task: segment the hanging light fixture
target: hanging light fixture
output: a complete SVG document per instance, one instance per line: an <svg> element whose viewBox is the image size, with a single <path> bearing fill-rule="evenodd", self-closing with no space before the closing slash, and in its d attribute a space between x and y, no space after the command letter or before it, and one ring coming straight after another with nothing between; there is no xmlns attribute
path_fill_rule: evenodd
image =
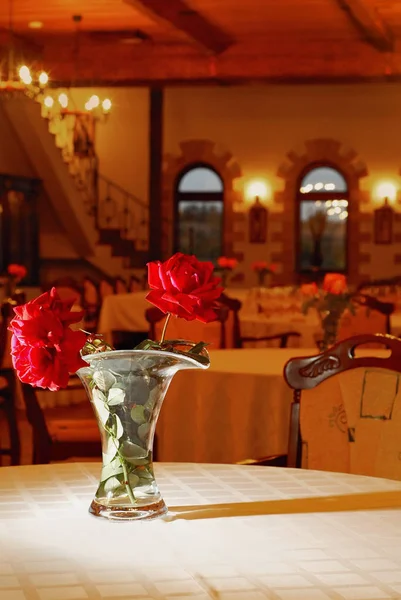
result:
<svg viewBox="0 0 401 600"><path fill-rule="evenodd" d="M48 73L41 69L36 69L25 64L17 64L15 53L14 15L14 0L9 0L9 40L5 57L0 63L0 91L9 93L20 92L41 103L43 107L42 115L47 118L62 117L70 114L85 113L91 114L95 120L104 120L110 113L113 104L109 98L100 99L98 95L94 94L86 101L82 109L78 110L73 100L69 89L56 89L50 87L50 81ZM81 15L74 15L73 20L76 26L74 54L75 80L77 77L79 62L80 32Z"/></svg>
<svg viewBox="0 0 401 600"><path fill-rule="evenodd" d="M49 76L45 71L41 70L31 69L26 65L17 65L15 55L15 46L13 0L9 0L9 29L8 27L9 41L5 57L1 62L0 81L0 92L24 92L30 97L36 99L43 97L44 91L49 81Z"/></svg>
<svg viewBox="0 0 401 600"><path fill-rule="evenodd" d="M69 89L56 90L48 91L43 101L44 105L54 117L58 111L61 117L70 115L86 113L91 115L95 120L104 120L110 113L112 106L111 100L107 97L102 99L96 94L91 95L86 101L81 109L76 104ZM72 84L78 79L80 46L80 26L82 19L82 15L73 15L72 19L75 25L74 62L74 76Z"/></svg>

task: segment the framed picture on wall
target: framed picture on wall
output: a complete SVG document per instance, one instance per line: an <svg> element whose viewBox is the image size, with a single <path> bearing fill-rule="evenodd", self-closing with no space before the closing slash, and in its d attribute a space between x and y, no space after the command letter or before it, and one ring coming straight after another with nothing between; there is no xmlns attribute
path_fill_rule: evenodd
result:
<svg viewBox="0 0 401 600"><path fill-rule="evenodd" d="M374 215L374 244L393 244L393 231L394 211L388 203L388 199L385 199L385 204L380 208L375 210Z"/></svg>
<svg viewBox="0 0 401 600"><path fill-rule="evenodd" d="M249 243L255 243L262 244L266 243L267 237L267 231L268 211L261 203L258 197L256 197L255 202L249 211Z"/></svg>

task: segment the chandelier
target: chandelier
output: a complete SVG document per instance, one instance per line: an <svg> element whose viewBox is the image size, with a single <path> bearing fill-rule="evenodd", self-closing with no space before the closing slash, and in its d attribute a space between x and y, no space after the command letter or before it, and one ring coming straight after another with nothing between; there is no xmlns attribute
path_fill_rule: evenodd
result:
<svg viewBox="0 0 401 600"><path fill-rule="evenodd" d="M109 114L113 105L109 97L101 98L96 94L92 94L84 103L83 109L78 109L72 97L71 89L60 89L52 87L48 73L44 70L33 67L29 67L25 64L16 67L15 52L15 39L13 25L13 0L9 0L9 43L4 58L0 62L0 93L23 93L34 100L42 104L42 115L48 118L61 117L77 114L89 114L96 120L104 120ZM79 24L81 17L74 16L73 20Z"/></svg>

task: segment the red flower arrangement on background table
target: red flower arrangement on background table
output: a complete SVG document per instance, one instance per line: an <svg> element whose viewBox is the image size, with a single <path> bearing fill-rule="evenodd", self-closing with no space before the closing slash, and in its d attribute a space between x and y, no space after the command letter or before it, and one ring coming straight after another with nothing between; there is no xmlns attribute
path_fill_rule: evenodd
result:
<svg viewBox="0 0 401 600"><path fill-rule="evenodd" d="M71 325L81 321L83 313L71 311L73 301L60 300L55 288L24 305L14 308L15 315L10 324L12 335L12 361L17 374L23 383L55 391L67 386L70 373L78 373L91 399L102 434L103 466L99 486L90 510L93 514L115 519L150 518L162 514L167 510L158 490L153 474L152 453L154 428L164 395L173 376L180 368L207 368L210 362L205 343L165 339L166 327L171 316L191 321L196 319L206 323L216 320L216 303L223 290L218 279L214 275L212 263L198 261L195 257L178 253L165 262L156 261L148 264L148 278L150 290L146 298L167 315L161 340L146 340L133 350L116 351L105 343L101 336L71 329Z"/></svg>
<svg viewBox="0 0 401 600"><path fill-rule="evenodd" d="M217 266L216 270L221 273L222 281L223 286L225 286L227 282L227 278L229 274L236 268L238 264L238 260L235 258L233 258L222 256L217 259Z"/></svg>
<svg viewBox="0 0 401 600"><path fill-rule="evenodd" d="M27 274L27 270L25 266L14 263L8 266L7 270L7 274L1 278L1 282L5 289L5 297L11 299L12 299L15 294L17 290L17 285L25 278Z"/></svg>
<svg viewBox="0 0 401 600"><path fill-rule="evenodd" d="M257 273L258 279L258 283L259 287L263 287L265 284L265 279L266 275L272 274L277 271L277 265L273 264L270 264L266 261L254 261L251 266L252 270Z"/></svg>
<svg viewBox="0 0 401 600"><path fill-rule="evenodd" d="M325 275L321 288L318 287L316 283L303 284L300 288L301 293L305 298L303 303L302 310L304 314L307 314L310 308L316 308L322 324L323 332L322 350L326 350L336 342L338 327L342 315L346 309L355 314L355 309L352 302L353 294L349 293L345 275L337 273L329 273Z"/></svg>

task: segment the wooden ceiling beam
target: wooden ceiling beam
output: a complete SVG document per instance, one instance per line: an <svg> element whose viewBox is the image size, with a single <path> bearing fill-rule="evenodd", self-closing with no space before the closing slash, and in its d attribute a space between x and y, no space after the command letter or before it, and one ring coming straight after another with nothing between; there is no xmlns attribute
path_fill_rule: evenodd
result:
<svg viewBox="0 0 401 600"><path fill-rule="evenodd" d="M384 23L377 14L373 13L364 3L363 0L337 0L340 8L346 12L350 20L357 29L362 35L365 40L369 43L377 50L381 52L392 52L394 49L394 42L391 34Z"/></svg>
<svg viewBox="0 0 401 600"><path fill-rule="evenodd" d="M224 31L212 23L195 10L190 9L184 0L124 0L124 2L144 12L152 18L169 23L176 29L184 33L198 44L204 49L213 54L218 55L234 44L234 39Z"/></svg>

